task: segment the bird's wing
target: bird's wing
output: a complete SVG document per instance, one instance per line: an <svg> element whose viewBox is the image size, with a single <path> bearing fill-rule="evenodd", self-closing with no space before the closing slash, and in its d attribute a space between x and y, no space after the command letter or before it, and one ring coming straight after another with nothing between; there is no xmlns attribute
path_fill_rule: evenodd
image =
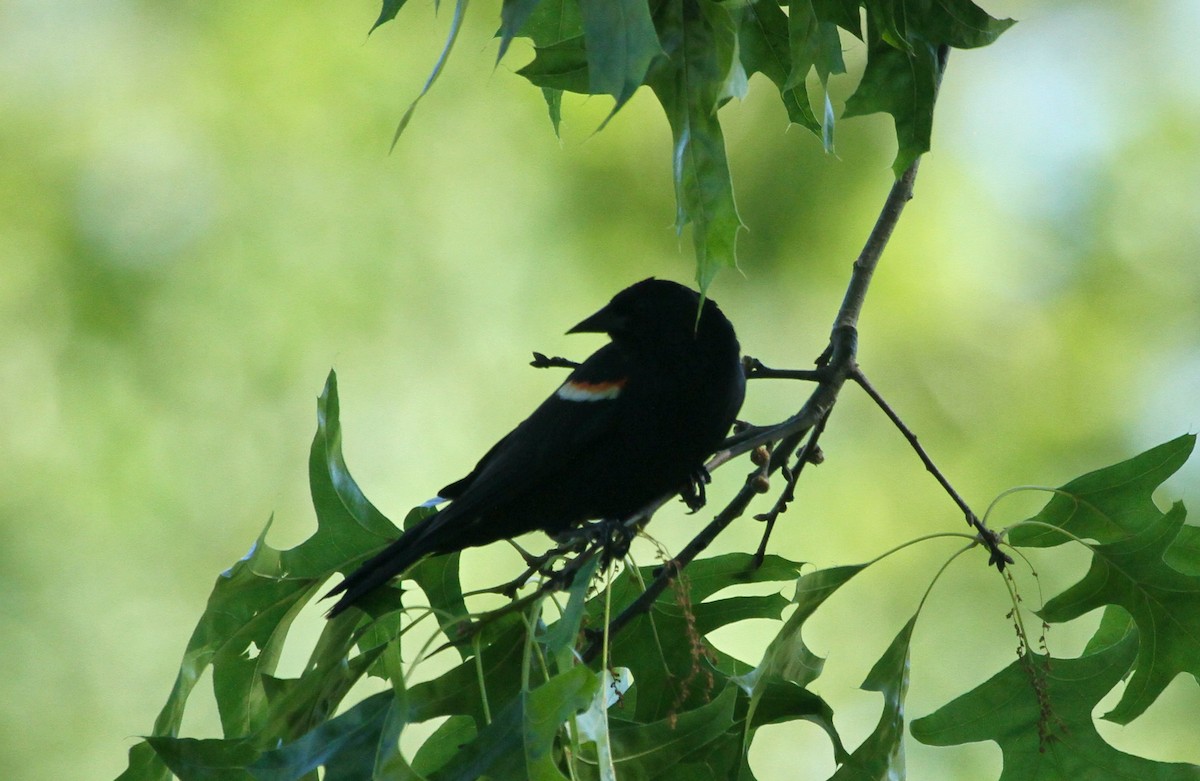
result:
<svg viewBox="0 0 1200 781"><path fill-rule="evenodd" d="M525 420L487 452L469 475L445 487L439 494L475 508L483 508L507 501L524 492L538 489L613 432L621 419L625 394L630 378L628 355L612 343L595 353L573 371L566 381Z"/></svg>
<svg viewBox="0 0 1200 781"><path fill-rule="evenodd" d="M442 553L533 530L490 526L486 513L524 496L551 488L564 470L568 470L595 447L605 447L604 436L614 431L622 414L623 392L629 380L627 356L611 343L594 354L570 375L565 383L516 428L488 451L469 475L441 490L442 497L455 499L448 507L412 528L338 584L325 596L344 595L328 613L331 618L429 553Z"/></svg>

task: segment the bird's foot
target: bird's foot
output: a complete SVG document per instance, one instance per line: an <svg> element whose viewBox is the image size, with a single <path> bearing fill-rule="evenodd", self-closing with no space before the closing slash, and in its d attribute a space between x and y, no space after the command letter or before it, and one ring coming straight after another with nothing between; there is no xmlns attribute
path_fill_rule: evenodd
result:
<svg viewBox="0 0 1200 781"><path fill-rule="evenodd" d="M706 505L706 485L711 483L711 475L703 465L690 475L680 492L681 497L691 513L696 513Z"/></svg>

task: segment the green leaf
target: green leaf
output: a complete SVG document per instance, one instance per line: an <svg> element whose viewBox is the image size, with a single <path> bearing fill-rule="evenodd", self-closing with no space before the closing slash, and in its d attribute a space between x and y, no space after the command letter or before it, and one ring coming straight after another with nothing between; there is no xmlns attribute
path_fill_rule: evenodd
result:
<svg viewBox="0 0 1200 781"><path fill-rule="evenodd" d="M774 554L765 556L759 566L754 565L754 555L745 553L731 553L694 561L685 571L689 599L699 603L726 588L745 584L792 581L800 576L802 564Z"/></svg>
<svg viewBox="0 0 1200 781"><path fill-rule="evenodd" d="M309 464L309 483L318 526L318 532L299 545L281 554L281 569L291 577L326 578L335 570L348 572L400 535L398 530L365 496L349 472L343 457L336 373L331 371L317 405L317 431L310 449Z"/></svg>
<svg viewBox="0 0 1200 781"><path fill-rule="evenodd" d="M584 31L578 0L540 0L529 16L518 34L524 37L529 37L536 46L545 46L583 35Z"/></svg>
<svg viewBox="0 0 1200 781"><path fill-rule="evenodd" d="M1164 561L1172 568L1188 575L1200 575L1200 527L1185 525L1179 531L1179 535L1167 550L1164 556Z"/></svg>
<svg viewBox="0 0 1200 781"><path fill-rule="evenodd" d="M883 655L872 668L862 686L864 690L881 692L884 697L884 708L879 722L874 730L832 777L830 781L884 781L905 777L903 744L904 732L904 703L909 681L909 651L913 629L917 618L914 614L896 636Z"/></svg>
<svg viewBox="0 0 1200 781"><path fill-rule="evenodd" d="M436 620L448 640L459 652L461 657L465 657L469 642L461 641L458 629L470 618L464 599L460 577L460 552L450 554L425 558L410 570L407 576L416 582L425 595ZM435 513L432 508L420 507L411 511L405 521L406 529Z"/></svg>
<svg viewBox="0 0 1200 781"><path fill-rule="evenodd" d="M1078 478L1060 489L1034 520L1101 541L1093 548L1090 568L1080 581L1048 601L1038 615L1050 622L1068 621L1100 607L1117 604L1132 616L1142 640L1130 679L1116 707L1104 717L1125 725L1144 712L1176 675L1185 671L1200 680L1200 584L1200 576L1188 571L1200 564L1182 548L1176 549L1175 560L1182 563L1184 572L1169 565L1165 559L1183 531L1186 512L1180 502L1163 514L1152 501L1153 490L1184 464L1196 440L1190 435L1166 443L1129 460ZM1033 537L1034 544L1056 544L1063 535ZM1017 528L1009 539L1025 541ZM1194 535L1190 532L1184 543L1190 543Z"/></svg>
<svg viewBox="0 0 1200 781"><path fill-rule="evenodd" d="M318 532L296 548L280 552L265 543L269 521L247 555L219 577L185 651L173 689L154 724L154 737L176 737L190 693L207 668L213 666L213 686L224 733L228 737L247 735L265 728L271 715L265 681L271 679L292 620L335 567L356 561L395 534L395 529L362 495L342 460L336 376L331 372L318 403L318 429L310 452L309 475L318 521ZM130 756L132 778L165 779L168 775L160 760L135 747ZM328 688L298 689L289 696L303 696L311 708L340 699L340 685L328 681ZM339 631L334 627L326 627L326 633ZM345 672L360 672L356 666Z"/></svg>
<svg viewBox="0 0 1200 781"><path fill-rule="evenodd" d="M716 112L730 74L717 54L736 45L736 30L731 21L714 24L713 19L729 19L729 9L708 0L664 0L657 9L655 20L666 57L656 61L646 78L667 115L674 139L673 166L677 208L676 227L678 232L691 223L697 264L696 280L703 293L722 267L736 267L736 235L742 225L736 209L722 131Z"/></svg>
<svg viewBox="0 0 1200 781"><path fill-rule="evenodd" d="M824 661L808 648L800 635L803 625L828 597L867 565L851 565L821 570L804 575L798 582L793 600L797 607L769 644L759 665L752 670L732 678L749 696L747 715L748 725L747 746L754 729L763 724L777 721L786 713L811 721L824 729L831 740L837 761L845 761L847 754L833 725L831 708L824 701L807 691L805 687L820 675ZM790 702L781 703L778 698L790 695ZM766 709L762 716L759 709Z"/></svg>
<svg viewBox="0 0 1200 781"><path fill-rule="evenodd" d="M1200 766L1158 762L1120 752L1104 742L1096 730L1091 714L1097 703L1119 682L1138 650L1137 634L1131 631L1119 642L1099 652L1074 659L1052 659L1029 652L977 688L957 698L930 715L912 722L911 731L916 739L929 745L944 746L988 740L997 742L1003 753L1003 771L999 781L1129 781L1193 781L1200 776Z"/></svg>
<svg viewBox="0 0 1200 781"><path fill-rule="evenodd" d="M847 101L843 115L847 118L885 111L893 117L898 146L897 155L893 162L893 172L898 177L922 154L929 150L937 77L937 46L923 40L909 41L907 50L898 49L881 35L872 15L868 17L868 35L867 66L859 86Z"/></svg>
<svg viewBox="0 0 1200 781"><path fill-rule="evenodd" d="M917 40L925 40L935 45L944 44L957 48L973 48L990 44L1015 22L1010 19L1000 20L993 18L969 0L939 0L935 3L888 0L866 0L867 16L880 26L885 37L897 45L911 44Z"/></svg>
<svg viewBox="0 0 1200 781"><path fill-rule="evenodd" d="M1115 542L1141 532L1162 515L1152 500L1152 493L1165 480L1183 466L1192 452L1197 438L1193 435L1184 435L1127 460L1086 474L1063 485L1040 512L1027 520L1061 529L1069 534L1031 523L1014 527L1008 535L1009 542L1015 545L1029 547L1048 547L1061 544L1075 537L1095 540L1101 543ZM1188 547L1193 533L1189 531L1181 543Z"/></svg>
<svg viewBox="0 0 1200 781"><path fill-rule="evenodd" d="M542 91L544 99L547 105L548 116L551 122L556 137L561 137L562 105L562 90L543 88Z"/></svg>
<svg viewBox="0 0 1200 781"><path fill-rule="evenodd" d="M893 0L866 0L867 20L867 66L858 88L847 102L844 113L847 118L877 112L892 114L898 145L893 171L898 178L921 154L929 149L938 74L938 48L942 45L964 48L987 45L1013 24L1012 20L993 19L969 0L940 0L936 3L897 2ZM849 4L826 0L813 4L815 17L825 22L836 21L852 31Z"/></svg>
<svg viewBox="0 0 1200 781"><path fill-rule="evenodd" d="M535 58L516 72L544 90L553 90L559 93L566 91L582 94L588 94L590 90L587 56L582 35L535 48Z"/></svg>
<svg viewBox="0 0 1200 781"><path fill-rule="evenodd" d="M792 65L787 82L788 86L802 86L810 69L815 69L822 84L827 84L830 75L845 73L845 66L841 52L841 46L836 24L820 17L812 0L790 0L788 14L790 46Z"/></svg>
<svg viewBox="0 0 1200 781"><path fill-rule="evenodd" d="M817 18L823 21L833 23L849 32L861 40L862 38L860 5L862 0L809 0Z"/></svg>
<svg viewBox="0 0 1200 781"><path fill-rule="evenodd" d="M815 134L821 134L821 125L811 107L802 79L794 85L788 80L792 67L789 39L788 18L775 0L756 0L744 9L739 30L739 41L742 63L748 74L761 73L773 82L778 90L790 121L806 128Z"/></svg>
<svg viewBox="0 0 1200 781"><path fill-rule="evenodd" d="M263 754L248 767L256 781L292 781L325 766L325 778L331 781L338 779L368 779L378 777L380 770L398 755L400 734L404 720L394 692L389 690L368 697L344 713L312 730L296 741Z"/></svg>
<svg viewBox="0 0 1200 781"><path fill-rule="evenodd" d="M501 11L501 25L499 35L501 39L497 56L497 63L503 58L515 36L519 35L537 7L541 0L503 0Z"/></svg>
<svg viewBox="0 0 1200 781"><path fill-rule="evenodd" d="M687 762L693 755L704 750L733 727L737 688L728 686L712 700L693 709L647 724L625 722L614 716L610 723L610 739L617 778L645 779L666 777L675 778L686 777L681 773L669 773L680 763ZM596 762L593 744L587 744L583 755L585 762Z"/></svg>
<svg viewBox="0 0 1200 781"><path fill-rule="evenodd" d="M589 78L589 93L594 94L608 94L614 97L618 108L626 102L643 82L651 64L662 52L646 0L577 0L584 30Z"/></svg>
<svg viewBox="0 0 1200 781"><path fill-rule="evenodd" d="M253 781L253 777L245 768L261 754L252 741L244 739L231 740L178 738L162 736L153 736L146 739L157 755L180 781Z"/></svg>
<svg viewBox="0 0 1200 781"><path fill-rule="evenodd" d="M419 94L409 105L398 124L392 139L392 148L396 144L409 123L419 102L428 92L443 70L462 26L468 0L456 0L454 13L444 46L432 70Z"/></svg>
<svg viewBox="0 0 1200 781"><path fill-rule="evenodd" d="M566 654L568 658L573 651L585 612L587 597L595 571L599 565L599 557L592 557L575 575L567 594L568 600L561 617L544 632L540 641L550 654L557 657Z"/></svg>
<svg viewBox="0 0 1200 781"><path fill-rule="evenodd" d="M412 769L419 777L426 777L442 767L456 755L462 746L475 739L477 732L474 720L465 716L452 716L440 725L431 736L424 741L413 757Z"/></svg>
<svg viewBox="0 0 1200 781"><path fill-rule="evenodd" d="M577 666L555 677L530 692L521 692L485 727L444 766L430 777L430 781L445 781L449 779L475 779L485 776L498 779L528 779L532 781L557 780L565 778L555 765L552 751L560 726L570 717L587 708L598 687L598 677L584 666Z"/></svg>
<svg viewBox="0 0 1200 781"><path fill-rule="evenodd" d="M609 656L611 664L630 667L636 684L623 705L630 721L652 723L708 702L707 672L692 655L692 642L678 640L692 638L743 617L778 618L786 602L776 595L705 600L723 589L744 584L795 580L800 565L777 556L767 556L762 567L754 569L749 554L731 554L695 561L653 605L648 614L635 619L613 638ZM613 583L611 601L613 607L628 604L641 593L637 578L627 569ZM600 626L604 615L603 593L587 602L587 619L592 626ZM735 668L737 661L713 649L719 671ZM643 580L654 578L657 568L646 567L639 572ZM693 680L686 688L682 684L690 675ZM663 675L664 670L672 670L672 676Z"/></svg>
<svg viewBox="0 0 1200 781"><path fill-rule="evenodd" d="M526 637L526 626L519 615L511 614L500 621L499 632L481 649L479 661L472 657L434 679L412 686L408 691L410 719L414 724L439 716L462 715L471 716L480 726L487 721L479 688L481 676L489 702L507 702L516 697L521 688L521 669Z"/></svg>
<svg viewBox="0 0 1200 781"><path fill-rule="evenodd" d="M794 682L768 676L764 678L753 699L753 707L748 723L747 743L751 742L758 727L795 720L803 720L812 723L822 729L830 739L834 752L835 761L840 764L848 760L849 756L834 725L832 708L823 698Z"/></svg>
<svg viewBox="0 0 1200 781"><path fill-rule="evenodd" d="M755 670L755 678L752 682L756 688L759 680L776 679L795 683L804 686L816 679L822 670L823 661L808 648L801 636L802 626L813 613L839 588L864 569L866 565L847 565L818 571L804 575L797 584L793 601L798 606L770 643L759 666Z"/></svg>
<svg viewBox="0 0 1200 781"><path fill-rule="evenodd" d="M394 19L407 0L383 0L382 6L378 17L370 29L369 34L383 24Z"/></svg>
<svg viewBox="0 0 1200 781"><path fill-rule="evenodd" d="M1095 547L1090 569L1079 582L1047 602L1039 614L1045 620L1056 623L1074 619L1096 608L1111 604L1119 605L1131 614L1141 634L1142 641L1132 675L1118 704L1105 718L1125 725L1145 711L1178 673L1187 672L1200 679L1200 576L1183 574L1168 566L1162 558L1178 534L1186 515L1182 504L1176 504L1171 510L1142 532L1125 540Z"/></svg>

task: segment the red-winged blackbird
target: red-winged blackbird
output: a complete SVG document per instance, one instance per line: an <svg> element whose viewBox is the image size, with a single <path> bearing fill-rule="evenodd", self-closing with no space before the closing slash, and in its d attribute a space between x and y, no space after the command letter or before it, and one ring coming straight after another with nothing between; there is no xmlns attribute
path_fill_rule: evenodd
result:
<svg viewBox="0 0 1200 781"><path fill-rule="evenodd" d="M714 302L675 282L648 279L621 291L605 307L567 332L608 333L612 340L575 369L557 391L487 453L470 474L440 490L440 497L453 500L446 508L404 532L402 536L347 577L325 596L344 594L328 613L332 618L427 555L444 554L541 529L553 535L593 519L626 519L653 501L689 485L728 432L743 400L745 385L735 330Z"/></svg>

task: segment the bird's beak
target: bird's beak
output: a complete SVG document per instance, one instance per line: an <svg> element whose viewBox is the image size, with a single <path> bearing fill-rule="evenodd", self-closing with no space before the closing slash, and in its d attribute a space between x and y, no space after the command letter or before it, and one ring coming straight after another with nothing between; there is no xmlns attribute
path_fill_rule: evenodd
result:
<svg viewBox="0 0 1200 781"><path fill-rule="evenodd" d="M582 321L566 332L567 334L584 333L611 333L621 329L625 324L626 320L624 316L614 313L610 307L606 306L594 314Z"/></svg>

